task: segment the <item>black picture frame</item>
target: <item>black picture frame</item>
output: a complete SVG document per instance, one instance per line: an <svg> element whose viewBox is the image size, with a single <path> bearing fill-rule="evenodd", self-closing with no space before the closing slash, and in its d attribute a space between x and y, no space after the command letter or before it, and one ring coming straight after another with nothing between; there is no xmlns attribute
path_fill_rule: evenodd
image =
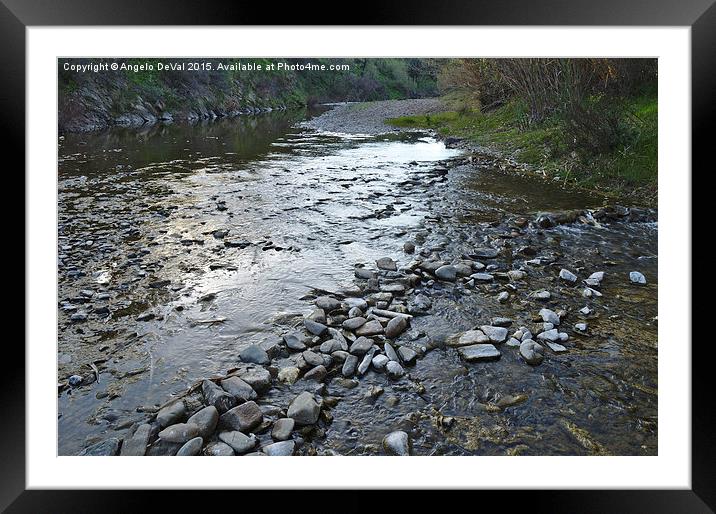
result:
<svg viewBox="0 0 716 514"><path fill-rule="evenodd" d="M332 4L318 2L275 5L263 2L241 3L228 1L154 0L0 0L0 50L2 54L0 110L6 148L15 149L19 158L18 167L24 169L24 153L16 151L25 147L25 109L26 28L31 26L146 25L249 25L255 24L290 25L301 23L312 25L342 25L347 19L357 25L464 25L691 26L692 115L692 169L713 167L707 148L708 129L716 118L714 97L716 92L716 7L713 0L549 0L538 2L527 0L478 1L458 0L437 3L423 0L408 2L364 2L349 16ZM692 490L619 490L479 492L481 506L487 498L502 501L508 496L510 507L523 506L533 511L568 512L714 512L716 508L716 456L714 438L711 433L713 406L709 377L713 353L713 342L707 339L702 345L692 345ZM72 512L144 510L159 492L129 493L125 491L53 491L25 490L25 404L24 388L25 380L25 352L13 342L15 355L5 354L6 361L14 364L3 366L0 396L5 419L0 424L0 508L12 512ZM184 503L191 492L172 491L172 500ZM344 496L343 504L357 506L361 503ZM211 497L220 505L223 492ZM80 466L79 472L92 471L89 466Z"/></svg>

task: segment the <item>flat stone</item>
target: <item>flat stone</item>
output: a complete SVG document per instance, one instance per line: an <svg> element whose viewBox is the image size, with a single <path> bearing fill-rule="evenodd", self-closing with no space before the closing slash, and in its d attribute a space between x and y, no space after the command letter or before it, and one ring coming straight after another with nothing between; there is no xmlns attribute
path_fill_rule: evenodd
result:
<svg viewBox="0 0 716 514"><path fill-rule="evenodd" d="M507 338L508 334L507 328L502 327L498 327L487 325L480 326L480 330L489 338L492 343L500 343L504 342Z"/></svg>
<svg viewBox="0 0 716 514"><path fill-rule="evenodd" d="M342 324L343 328L350 330L355 330L364 325L368 321L363 317L355 317L344 321Z"/></svg>
<svg viewBox="0 0 716 514"><path fill-rule="evenodd" d="M508 327L512 324L513 320L509 318L503 317L497 317L492 319L491 324L492 322L492 326L501 327Z"/></svg>
<svg viewBox="0 0 716 514"><path fill-rule="evenodd" d="M257 395L253 388L245 381L236 376L233 376L220 381L221 387L227 392L235 397L242 402L244 402L255 399Z"/></svg>
<svg viewBox="0 0 716 514"><path fill-rule="evenodd" d="M564 269L561 269L559 273L559 278L566 281L571 282L576 282L577 280L577 276L573 273L568 270Z"/></svg>
<svg viewBox="0 0 716 514"><path fill-rule="evenodd" d="M319 349L321 353L331 354L337 351L344 350L344 345L347 349L347 345L342 344L341 342L335 339L331 339L321 343Z"/></svg>
<svg viewBox="0 0 716 514"><path fill-rule="evenodd" d="M249 432L260 425L263 420L263 413L257 404L253 401L249 401L229 410L220 417L220 421L222 426L229 429L242 432Z"/></svg>
<svg viewBox="0 0 716 514"><path fill-rule="evenodd" d="M450 347L458 347L490 342L490 338L480 330L470 330L468 331L451 335L446 340L446 345Z"/></svg>
<svg viewBox="0 0 716 514"><path fill-rule="evenodd" d="M274 440L278 441L282 441L287 440L290 438L295 425L295 421L291 418L282 418L277 420L274 424L272 429L271 436Z"/></svg>
<svg viewBox="0 0 716 514"><path fill-rule="evenodd" d="M539 311L540 318L541 317L545 323L551 323L552 325L557 326L560 324L560 318L554 311L544 308Z"/></svg>
<svg viewBox="0 0 716 514"><path fill-rule="evenodd" d="M179 456L194 456L198 455L201 451L203 444L203 437L195 437L184 444L178 451L176 455Z"/></svg>
<svg viewBox="0 0 716 514"><path fill-rule="evenodd" d="M368 305L367 301L362 298L356 297L349 297L344 300L349 309L357 308L364 312L368 309Z"/></svg>
<svg viewBox="0 0 716 514"><path fill-rule="evenodd" d="M418 354L412 349L406 346L399 347L397 352L400 358L404 364L409 365L414 364L417 358Z"/></svg>
<svg viewBox="0 0 716 514"><path fill-rule="evenodd" d="M92 445L86 448L79 453L80 456L116 456L119 450L120 442L119 438L111 438Z"/></svg>
<svg viewBox="0 0 716 514"><path fill-rule="evenodd" d="M197 426L198 430L198 436L208 439L213 433L216 428L219 418L219 411L213 406L208 406L198 411L187 420L187 423Z"/></svg>
<svg viewBox="0 0 716 514"><path fill-rule="evenodd" d="M542 291L538 291L531 294L532 297L538 300L543 301L549 300L551 296L550 292L544 290Z"/></svg>
<svg viewBox="0 0 716 514"><path fill-rule="evenodd" d="M316 366L323 365L325 362L323 356L310 350L307 350L302 353L303 360L309 365L312 366Z"/></svg>
<svg viewBox="0 0 716 514"><path fill-rule="evenodd" d="M327 312L333 311L341 308L341 302L338 300L329 296L319 296L315 301L315 305L320 308Z"/></svg>
<svg viewBox="0 0 716 514"><path fill-rule="evenodd" d="M287 417L294 419L297 425L314 425L318 420L320 412L320 408L313 396L310 392L304 391L293 400L289 406L287 413Z"/></svg>
<svg viewBox="0 0 716 514"><path fill-rule="evenodd" d="M232 447L223 442L219 441L208 445L205 449L204 454L208 456L234 456L235 453Z"/></svg>
<svg viewBox="0 0 716 514"><path fill-rule="evenodd" d="M350 347L349 352L354 355L363 355L367 352L373 347L374 341L371 339L364 337L359 337L352 343Z"/></svg>
<svg viewBox="0 0 716 514"><path fill-rule="evenodd" d="M184 443L198 436L199 432L199 427L196 425L188 423L179 423L168 427L159 432L158 436L163 440L174 443Z"/></svg>
<svg viewBox="0 0 716 514"><path fill-rule="evenodd" d="M379 321L375 320L371 320L363 325L355 331L356 335L361 336L372 336L382 334L384 333L383 327Z"/></svg>
<svg viewBox="0 0 716 514"><path fill-rule="evenodd" d="M523 271L519 270L511 270L507 272L508 278L512 281L518 281L523 279L526 275L527 274Z"/></svg>
<svg viewBox="0 0 716 514"><path fill-rule="evenodd" d="M559 334L557 329L552 329L543 332L537 335L537 340L548 341L553 342L558 340L559 338Z"/></svg>
<svg viewBox="0 0 716 514"><path fill-rule="evenodd" d="M354 273L355 277L360 279L367 280L373 279L376 278L376 274L373 272L369 270L362 268L355 268Z"/></svg>
<svg viewBox="0 0 716 514"><path fill-rule="evenodd" d="M545 343L553 352L558 353L562 353L568 351L567 348L560 344L555 342L550 341L546 340Z"/></svg>
<svg viewBox="0 0 716 514"><path fill-rule="evenodd" d="M471 274L470 278L478 282L489 282L493 280L494 280L494 276L492 274L486 273L476 273L472 275Z"/></svg>
<svg viewBox="0 0 716 514"><path fill-rule="evenodd" d="M410 456L410 442L408 434L403 431L396 431L388 434L383 439L382 444L384 451L388 454L394 456Z"/></svg>
<svg viewBox="0 0 716 514"><path fill-rule="evenodd" d="M271 456L290 456L294 454L295 448L295 442L291 440L277 442L266 445L261 449L266 455Z"/></svg>
<svg viewBox="0 0 716 514"><path fill-rule="evenodd" d="M497 257L499 253L497 249L489 247L479 248L475 249L473 253L474 257L480 259L484 258L485 259L491 259Z"/></svg>
<svg viewBox="0 0 716 514"><path fill-rule="evenodd" d="M264 365L269 363L270 359L266 351L258 345L252 344L240 352L239 356L242 362Z"/></svg>
<svg viewBox="0 0 716 514"><path fill-rule="evenodd" d="M283 339L287 347L291 350L298 351L302 351L306 349L306 346L301 336L295 333L291 333L283 336Z"/></svg>
<svg viewBox="0 0 716 514"><path fill-rule="evenodd" d="M249 436L239 431L229 431L227 432L223 432L219 434L219 439L233 449L235 453L241 455L255 448L258 442L257 438L253 434Z"/></svg>
<svg viewBox="0 0 716 514"><path fill-rule="evenodd" d="M125 439L122 443L120 454L122 456L144 456L147 448L152 429L151 425L147 424L140 424L137 428L132 436Z"/></svg>
<svg viewBox="0 0 716 514"><path fill-rule="evenodd" d="M174 424L184 419L187 413L185 405L183 401L179 400L161 409L158 413L156 419L161 428Z"/></svg>
<svg viewBox="0 0 716 514"><path fill-rule="evenodd" d="M315 335L320 336L327 331L327 326L321 323L319 323L309 319L304 319L304 325L309 332Z"/></svg>
<svg viewBox="0 0 716 514"><path fill-rule="evenodd" d="M458 352L463 359L469 362L487 361L499 359L501 355L495 346L491 344L476 344L478 345L467 346L458 348Z"/></svg>
<svg viewBox="0 0 716 514"><path fill-rule="evenodd" d="M435 275L438 279L452 282L456 280L457 276L457 270L455 266L449 265L444 265L435 270Z"/></svg>
<svg viewBox="0 0 716 514"><path fill-rule="evenodd" d="M385 336L391 339L394 339L404 332L408 325L408 320L403 316L399 316L391 319L388 323L385 329Z"/></svg>

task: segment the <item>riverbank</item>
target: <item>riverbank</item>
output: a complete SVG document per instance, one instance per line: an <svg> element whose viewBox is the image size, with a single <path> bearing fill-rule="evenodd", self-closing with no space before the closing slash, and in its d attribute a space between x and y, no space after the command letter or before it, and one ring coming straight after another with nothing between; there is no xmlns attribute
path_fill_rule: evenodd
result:
<svg viewBox="0 0 716 514"><path fill-rule="evenodd" d="M523 123L522 112L518 104L513 102L486 113L449 111L422 113L392 117L385 124L404 129L428 129L455 144L477 151L503 156L529 170L562 184L599 192L623 203L658 207L657 170L657 128L658 118L657 95L653 94L632 99L623 108L621 123L624 131L631 132L630 144L620 146L600 155L579 156L576 152L567 150L563 140L563 127L558 120L548 120L537 126L527 126Z"/></svg>

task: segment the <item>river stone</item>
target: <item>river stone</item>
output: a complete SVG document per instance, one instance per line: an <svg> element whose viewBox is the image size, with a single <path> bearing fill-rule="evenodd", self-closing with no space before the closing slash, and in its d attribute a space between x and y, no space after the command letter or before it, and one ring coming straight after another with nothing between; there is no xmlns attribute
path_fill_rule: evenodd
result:
<svg viewBox="0 0 716 514"><path fill-rule="evenodd" d="M497 301L500 303L504 303L508 301L510 296L508 292L504 291L503 290L497 297Z"/></svg>
<svg viewBox="0 0 716 514"><path fill-rule="evenodd" d="M310 392L304 391L293 400L289 406L286 416L293 419L297 425L314 425L318 420L320 412L320 407Z"/></svg>
<svg viewBox="0 0 716 514"><path fill-rule="evenodd" d="M417 294L409 304L408 307L410 314L423 314L430 310L432 306L432 302L430 298L423 294Z"/></svg>
<svg viewBox="0 0 716 514"><path fill-rule="evenodd" d="M295 448L295 442L292 440L277 442L269 444L263 447L262 450L266 455L271 456L289 456L293 455Z"/></svg>
<svg viewBox="0 0 716 514"><path fill-rule="evenodd" d="M343 346L338 340L334 339L330 339L322 343L319 348L320 352L328 354L331 354L337 351L343 350Z"/></svg>
<svg viewBox="0 0 716 514"><path fill-rule="evenodd" d="M405 285L398 283L391 283L393 284L388 284L381 286L380 291L383 292L388 292L397 296L401 296L405 294L406 289Z"/></svg>
<svg viewBox="0 0 716 514"><path fill-rule="evenodd" d="M559 274L559 278L566 281L571 282L576 282L577 278L577 276L573 273L563 268L563 269L560 270Z"/></svg>
<svg viewBox="0 0 716 514"><path fill-rule="evenodd" d="M523 279L526 275L527 274L523 271L519 270L511 270L507 272L508 278L512 281L518 281Z"/></svg>
<svg viewBox="0 0 716 514"><path fill-rule="evenodd" d="M111 438L92 445L86 448L79 453L80 456L116 456L119 450L120 442L119 438Z"/></svg>
<svg viewBox="0 0 716 514"><path fill-rule="evenodd" d="M515 337L510 337L505 344L509 347L517 347L521 346L522 342L521 340Z"/></svg>
<svg viewBox="0 0 716 514"><path fill-rule="evenodd" d="M332 359L337 362L344 363L347 358L350 354L346 351L342 350L339 350L335 351L330 354Z"/></svg>
<svg viewBox="0 0 716 514"><path fill-rule="evenodd" d="M239 455L243 454L254 448L257 444L257 439L253 434L249 436L238 431L229 431L227 432L223 432L219 434L219 439L231 447Z"/></svg>
<svg viewBox="0 0 716 514"><path fill-rule="evenodd" d="M368 305L367 301L362 298L356 297L349 297L344 299L344 303L351 309L357 308L363 311L368 310Z"/></svg>
<svg viewBox="0 0 716 514"><path fill-rule="evenodd" d="M501 355L495 346L491 344L477 344L475 345L462 347L458 348L459 355L465 360L469 362L486 361L499 359Z"/></svg>
<svg viewBox="0 0 716 514"><path fill-rule="evenodd" d="M645 276L641 273L637 271L633 271L629 273L629 278L631 282L636 284L645 285L647 282Z"/></svg>
<svg viewBox="0 0 716 514"><path fill-rule="evenodd" d="M578 323L574 325L575 332L576 331L581 332L583 333L587 331L588 327L587 323Z"/></svg>
<svg viewBox="0 0 716 514"><path fill-rule="evenodd" d="M233 376L222 380L220 382L221 387L227 392L235 397L242 402L255 399L258 396L250 385L240 378L236 376Z"/></svg>
<svg viewBox="0 0 716 514"><path fill-rule="evenodd" d="M350 330L355 330L364 325L368 321L363 317L357 317L353 318L346 319L342 324L343 328Z"/></svg>
<svg viewBox="0 0 716 514"><path fill-rule="evenodd" d="M544 341L548 341L553 342L558 340L559 338L559 334L557 329L552 329L543 332L537 335L537 339Z"/></svg>
<svg viewBox="0 0 716 514"><path fill-rule="evenodd" d="M538 291L531 294L531 296L538 300L544 301L549 300L551 296L550 292L544 290L542 291Z"/></svg>
<svg viewBox="0 0 716 514"><path fill-rule="evenodd" d="M258 345L252 344L240 352L239 356L242 362L262 365L270 363L270 359L266 351Z"/></svg>
<svg viewBox="0 0 716 514"><path fill-rule="evenodd" d="M588 278L588 280L593 280L597 282L597 283L601 282L604 278L605 273L602 271L598 271L600 272L595 272L591 274Z"/></svg>
<svg viewBox="0 0 716 514"><path fill-rule="evenodd" d="M385 336L391 339L394 339L400 335L408 326L408 322L406 318L402 316L397 316L389 321L385 329Z"/></svg>
<svg viewBox="0 0 716 514"><path fill-rule="evenodd" d="M212 381L208 380L204 380L202 383L202 391L205 401L209 405L213 405L221 413L225 412L238 404L237 399Z"/></svg>
<svg viewBox="0 0 716 514"><path fill-rule="evenodd" d="M324 380L327 374L327 369L323 365L319 365L308 371L304 376L304 380L308 381L313 380L320 383Z"/></svg>
<svg viewBox="0 0 716 514"><path fill-rule="evenodd" d="M301 354L305 362L309 365L314 367L324 364L324 357L310 350L306 350Z"/></svg>
<svg viewBox="0 0 716 514"><path fill-rule="evenodd" d="M262 367L254 367L240 373L240 377L254 389L258 393L262 393L269 389L271 382L271 375L268 370Z"/></svg>
<svg viewBox="0 0 716 514"><path fill-rule="evenodd" d="M405 371L401 365L397 362L392 360L386 364L386 369L388 376L392 379L399 379L405 375Z"/></svg>
<svg viewBox="0 0 716 514"><path fill-rule="evenodd" d="M486 247L484 248L477 248L473 253L474 256L479 259L481 258L490 259L497 257L498 253L499 253L497 249Z"/></svg>
<svg viewBox="0 0 716 514"><path fill-rule="evenodd" d="M553 311L546 308L544 308L539 311L540 318L541 317L545 323L551 323L552 325L557 326L560 324L560 319L558 315Z"/></svg>
<svg viewBox="0 0 716 514"><path fill-rule="evenodd" d="M357 368L357 373L361 376L365 374L369 368L376 350L374 346L364 355L360 363Z"/></svg>
<svg viewBox="0 0 716 514"><path fill-rule="evenodd" d="M362 310L358 307L351 307L348 313L348 317L351 318L356 318L363 317L364 311Z"/></svg>
<svg viewBox="0 0 716 514"><path fill-rule="evenodd" d="M444 265L435 270L435 276L439 279L452 282L456 280L457 274L457 269L452 265Z"/></svg>
<svg viewBox="0 0 716 514"><path fill-rule="evenodd" d="M386 355L380 354L373 357L372 362L373 368L378 371L383 371L390 359Z"/></svg>
<svg viewBox="0 0 716 514"><path fill-rule="evenodd" d="M500 343L504 342L507 338L508 334L507 328L502 327L498 327L487 325L480 326L480 330L489 338L492 343Z"/></svg>
<svg viewBox="0 0 716 514"><path fill-rule="evenodd" d="M208 445L205 449L204 454L208 456L234 456L235 453L232 447L225 443L220 441Z"/></svg>
<svg viewBox="0 0 716 514"><path fill-rule="evenodd" d="M493 280L494 276L488 273L476 273L472 275L471 274L470 278L476 281L481 282L488 282Z"/></svg>
<svg viewBox="0 0 716 514"><path fill-rule="evenodd" d="M291 333L283 336L283 339L287 347L291 350L298 351L302 351L306 349L306 345L303 341L303 338L298 335L299 334Z"/></svg>
<svg viewBox="0 0 716 514"><path fill-rule="evenodd" d="M567 351L567 348L560 344L552 341L546 340L545 343L550 349L556 353L562 353Z"/></svg>
<svg viewBox="0 0 716 514"><path fill-rule="evenodd" d="M537 343L532 340L528 340L521 343L519 350L520 354L528 364L533 365L537 365L541 363L543 359L543 347Z"/></svg>
<svg viewBox="0 0 716 514"><path fill-rule="evenodd" d="M357 336L369 336L378 335L383 333L383 327L379 321L375 320L371 320L357 329L355 332Z"/></svg>
<svg viewBox="0 0 716 514"><path fill-rule="evenodd" d="M195 456L199 454L203 445L203 437L195 437L184 444L178 451L176 455L179 456Z"/></svg>
<svg viewBox="0 0 716 514"><path fill-rule="evenodd" d="M396 262L392 259L388 257L384 257L377 260L376 264L379 269L390 271L397 271L397 267Z"/></svg>
<svg viewBox="0 0 716 514"><path fill-rule="evenodd" d="M400 358L404 364L409 365L414 364L418 356L416 352L412 349L406 346L402 346L398 348L397 352Z"/></svg>
<svg viewBox="0 0 716 514"><path fill-rule="evenodd" d="M502 317L495 317L497 318L493 318L491 322L493 326L500 327L508 327L512 324L513 320L510 318Z"/></svg>
<svg viewBox="0 0 716 514"><path fill-rule="evenodd" d="M242 432L249 432L261 424L263 420L263 413L257 404L253 401L249 401L229 410L220 417L220 422L223 427Z"/></svg>
<svg viewBox="0 0 716 514"><path fill-rule="evenodd" d="M280 369L277 377L279 382L291 385L295 383L298 379L300 374L299 368L292 366L286 367Z"/></svg>
<svg viewBox="0 0 716 514"><path fill-rule="evenodd" d="M337 310L341 308L341 302L338 300L329 296L320 296L315 300L315 304L318 308L322 309L326 312Z"/></svg>
<svg viewBox="0 0 716 514"><path fill-rule="evenodd" d="M271 432L271 436L274 440L279 441L283 441L289 439L293 430L295 425L295 421L291 418L282 418L277 420L274 424Z"/></svg>
<svg viewBox="0 0 716 514"><path fill-rule="evenodd" d="M187 421L188 424L195 424L198 428L198 435L203 438L209 438L213 433L216 428L218 422L219 416L218 410L213 406L209 406L200 410L190 417Z"/></svg>
<svg viewBox="0 0 716 514"><path fill-rule="evenodd" d="M374 279L377 275L373 272L363 268L355 268L354 274L356 278L367 280Z"/></svg>
<svg viewBox="0 0 716 514"><path fill-rule="evenodd" d="M384 350L386 354L390 361L399 362L400 362L399 357L390 343L386 342L384 345Z"/></svg>
<svg viewBox="0 0 716 514"><path fill-rule="evenodd" d="M320 308L315 308L307 317L307 319L322 324L327 324L327 319L326 312Z"/></svg>
<svg viewBox="0 0 716 514"><path fill-rule="evenodd" d="M158 436L163 440L174 443L184 443L198 436L199 432L199 427L192 423L180 423L178 424L172 425L159 432Z"/></svg>
<svg viewBox="0 0 716 514"><path fill-rule="evenodd" d="M137 428L132 436L125 439L122 443L120 454L122 456L144 456L147 448L152 429L151 425L147 424L140 424Z"/></svg>
<svg viewBox="0 0 716 514"><path fill-rule="evenodd" d="M410 442L408 434L403 431L396 431L390 433L385 436L382 442L383 447L386 453L393 456L410 456Z"/></svg>
<svg viewBox="0 0 716 514"><path fill-rule="evenodd" d="M342 367L341 374L347 378L353 376L354 373L358 364L358 357L354 355L349 355L345 360Z"/></svg>
<svg viewBox="0 0 716 514"><path fill-rule="evenodd" d="M446 345L452 347L466 346L483 343L488 343L491 339L480 330L470 330L468 331L451 335L446 340Z"/></svg>
<svg viewBox="0 0 716 514"><path fill-rule="evenodd" d="M372 347L374 343L373 340L365 337L360 337L352 343L350 347L349 352L354 355L362 355L369 351Z"/></svg>
<svg viewBox="0 0 716 514"><path fill-rule="evenodd" d="M304 319L304 325L309 332L314 335L321 336L327 330L327 326L321 323L319 323L310 319Z"/></svg>
<svg viewBox="0 0 716 514"><path fill-rule="evenodd" d="M410 254L414 253L415 249L415 245L411 242L405 242L403 246L403 251L408 254Z"/></svg>
<svg viewBox="0 0 716 514"><path fill-rule="evenodd" d="M156 419L160 427L163 428L180 421L186 416L186 408L184 403L181 399L159 410Z"/></svg>
<svg viewBox="0 0 716 514"><path fill-rule="evenodd" d="M578 311L582 314L586 316L592 313L592 310L587 306L586 306L581 309Z"/></svg>

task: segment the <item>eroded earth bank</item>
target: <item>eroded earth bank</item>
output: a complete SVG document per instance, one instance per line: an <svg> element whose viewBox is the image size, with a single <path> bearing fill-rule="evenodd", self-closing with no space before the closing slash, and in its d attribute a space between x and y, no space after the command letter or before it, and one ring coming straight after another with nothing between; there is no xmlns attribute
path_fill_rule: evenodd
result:
<svg viewBox="0 0 716 514"><path fill-rule="evenodd" d="M62 136L59 143L58 312L58 426L60 454L119 455L381 455L657 455L657 213L632 206L605 205L604 198L566 189L512 169L509 163L462 148L448 148L429 134L379 131L381 108L346 106L314 119L305 112L284 112L191 125L180 124ZM391 117L402 108L387 104Z"/></svg>

